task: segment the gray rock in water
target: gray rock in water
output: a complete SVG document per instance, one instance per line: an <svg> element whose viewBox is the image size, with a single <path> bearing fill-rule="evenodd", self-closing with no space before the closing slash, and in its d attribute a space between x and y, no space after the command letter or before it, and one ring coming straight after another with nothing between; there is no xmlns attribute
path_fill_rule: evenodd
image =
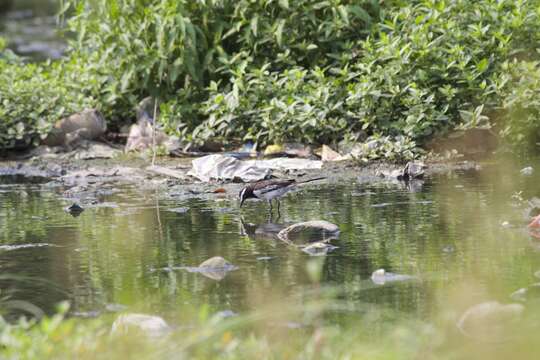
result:
<svg viewBox="0 0 540 360"><path fill-rule="evenodd" d="M278 234L278 238L285 242L294 243L303 242L310 243L314 242L327 241L331 239L335 239L339 233L339 227L332 223L320 220L310 221L294 224L282 230Z"/></svg>
<svg viewBox="0 0 540 360"><path fill-rule="evenodd" d="M396 273L387 272L383 269L378 269L372 273L371 279L374 283L378 285L382 285L386 283L387 282L392 282L405 281L415 279L415 277L408 275L394 274Z"/></svg>
<svg viewBox="0 0 540 360"><path fill-rule="evenodd" d="M465 311L456 324L458 328L465 336L484 341L491 342L497 342L504 341L512 337L516 333L516 329L520 327L521 318L524 308L522 304L508 304L504 305L495 301L491 301L478 304L471 307Z"/></svg>
<svg viewBox="0 0 540 360"><path fill-rule="evenodd" d="M150 337L160 337L170 332L171 330L170 326L161 317L143 314L130 313L132 314L128 314L120 315L114 322L111 330L113 334L125 334L132 330L139 331Z"/></svg>
<svg viewBox="0 0 540 360"><path fill-rule="evenodd" d="M534 170L531 166L529 166L520 170L520 174L522 175L529 176L533 174Z"/></svg>
<svg viewBox="0 0 540 360"><path fill-rule="evenodd" d="M531 300L536 300L540 299L540 283L536 283L532 284L527 287L521 288L517 290L510 295L511 298L516 301L521 301L523 302Z"/></svg>
<svg viewBox="0 0 540 360"><path fill-rule="evenodd" d="M65 209L66 213L67 212L74 217L76 217L80 215L84 210L81 206L75 203Z"/></svg>
<svg viewBox="0 0 540 360"><path fill-rule="evenodd" d="M219 256L215 256L201 263L199 266L200 269L217 269L226 268L232 266L228 261L223 258Z"/></svg>
<svg viewBox="0 0 540 360"><path fill-rule="evenodd" d="M391 179L395 179L405 181L409 181L423 178L425 172L426 166L423 162L408 162L403 169L385 170L381 171L381 176Z"/></svg>
<svg viewBox="0 0 540 360"><path fill-rule="evenodd" d="M408 162L403 170L402 180L410 180L423 178L425 171L426 167L424 163L422 162Z"/></svg>
<svg viewBox="0 0 540 360"><path fill-rule="evenodd" d="M209 259L203 262L197 267L184 267L184 269L190 272L195 272L200 273L205 276L211 279L218 281L222 280L226 276L228 272L235 270L238 268L220 256L216 256Z"/></svg>
<svg viewBox="0 0 540 360"><path fill-rule="evenodd" d="M521 288L517 290L510 295L511 299L517 301L524 301L526 297L527 293L527 288Z"/></svg>

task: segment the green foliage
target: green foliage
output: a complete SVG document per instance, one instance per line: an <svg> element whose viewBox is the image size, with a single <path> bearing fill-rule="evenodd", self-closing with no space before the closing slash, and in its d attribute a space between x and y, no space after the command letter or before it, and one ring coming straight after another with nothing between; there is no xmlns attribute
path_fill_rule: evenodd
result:
<svg viewBox="0 0 540 360"><path fill-rule="evenodd" d="M502 106L525 101L505 100L508 89L507 64L515 59L533 61L537 56L534 48L540 33L538 1L485 0L476 2L427 0L381 2L373 0L358 1L272 0L249 1L211 0L207 1L147 0L63 0L61 14L69 14L68 29L76 34L67 59L54 64L15 66L12 60L1 60L3 69L10 67L10 74L1 75L14 89L3 86L1 96L9 101L0 108L4 138L0 142L1 148L12 147L20 142L21 131L30 134L29 139L37 139L57 117L89 105L98 106L113 129L133 118L135 104L148 95L159 97L161 104L161 124L167 131L197 143L218 138L228 142L253 140L261 144L292 140L313 143L326 143L340 140L351 135L403 137L418 144L454 128L493 124L492 114ZM527 126L507 121L501 134L523 138L535 127L533 120ZM29 88L39 89L35 97L28 95ZM514 82L528 81L516 74Z"/></svg>
<svg viewBox="0 0 540 360"><path fill-rule="evenodd" d="M504 64L504 70L508 71L509 85L503 95L504 99L502 109L502 126L501 133L513 144L525 149L535 145L540 139L540 67L538 62L515 62Z"/></svg>
<svg viewBox="0 0 540 360"><path fill-rule="evenodd" d="M359 55L344 66L332 66L310 70L298 67L279 72L269 71L271 63L257 69L245 64L234 72L228 83L210 85L210 97L203 108L209 119L195 130L194 135L203 139L213 136L231 137L243 135L247 138L273 142L296 140L308 142L323 142L339 139L341 134L362 131L369 134L402 135L420 142L452 128L464 121L471 127L479 125L465 115L473 110L498 106L501 100L497 95L506 85L503 65L505 60L523 52L526 37L537 32L540 25L537 14L530 5L508 1L494 2L479 2L473 9L468 1L457 1L446 4L438 1L424 1L415 5L390 8L385 18L369 38L357 41L352 50Z"/></svg>
<svg viewBox="0 0 540 360"><path fill-rule="evenodd" d="M65 72L67 68L61 70L55 65L22 64L16 61L9 61L0 59L0 148L13 148L24 147L38 142L40 138L45 137L50 129L52 124L62 117L77 111L82 108L95 104L92 98L85 93L81 93L79 87L75 92L69 85L68 77L77 78L76 72ZM84 73L80 74L85 77Z"/></svg>

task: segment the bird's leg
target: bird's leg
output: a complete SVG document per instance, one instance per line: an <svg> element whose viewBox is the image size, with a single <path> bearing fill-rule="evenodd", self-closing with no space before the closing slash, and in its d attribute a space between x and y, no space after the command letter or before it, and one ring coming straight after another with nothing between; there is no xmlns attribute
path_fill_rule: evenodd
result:
<svg viewBox="0 0 540 360"><path fill-rule="evenodd" d="M272 209L273 211L272 203L271 199L268 200L269 208L269 214L268 212L269 218L269 222L271 222L272 218Z"/></svg>
<svg viewBox="0 0 540 360"><path fill-rule="evenodd" d="M280 212L280 203L279 199L276 199L277 203L277 211L278 215L277 219L279 219L281 215Z"/></svg>

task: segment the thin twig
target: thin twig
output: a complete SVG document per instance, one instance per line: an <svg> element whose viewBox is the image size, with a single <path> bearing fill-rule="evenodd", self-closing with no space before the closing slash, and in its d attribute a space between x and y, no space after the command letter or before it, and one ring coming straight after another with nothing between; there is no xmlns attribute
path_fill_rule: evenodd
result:
<svg viewBox="0 0 540 360"><path fill-rule="evenodd" d="M156 154L156 132L157 112L158 98L154 99L154 106L152 134L152 153L153 151L152 158L152 166L156 165L155 164Z"/></svg>

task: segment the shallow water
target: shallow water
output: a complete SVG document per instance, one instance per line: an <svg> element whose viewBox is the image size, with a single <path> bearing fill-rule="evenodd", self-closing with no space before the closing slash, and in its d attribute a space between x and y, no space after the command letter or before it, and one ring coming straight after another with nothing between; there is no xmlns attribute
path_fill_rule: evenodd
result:
<svg viewBox="0 0 540 360"><path fill-rule="evenodd" d="M2 274L17 275L19 279L2 281L2 289L10 289L12 299L25 300L51 314L59 300L71 300L73 314L94 315L113 309L142 310L164 315L183 305L209 305L212 311L231 311L241 313L254 309L261 294L280 296L282 301L305 295L312 285L307 269L314 257L276 239L274 234L286 224L320 218L339 225L341 234L332 244L339 247L320 259L323 263L320 283L341 289L340 298L352 304L366 304L392 310L404 316L428 320L450 304L458 310L484 300L511 302L511 292L537 281L533 274L540 269L540 242L529 236L526 230L525 204L518 200L539 196L538 175L520 177L518 163L502 167L486 165L483 170L444 174L413 184L390 182L367 184L351 182L304 186L282 199L282 218L269 222L264 202L249 202L240 212L235 199L219 193L206 198L186 198L183 194L190 186L173 189L121 187L98 197L100 204L87 208L79 217L72 217L63 209L71 203L61 195L66 188L43 185L5 184L0 186L0 269ZM196 266L207 258L220 255L238 267L220 281L181 268ZM376 284L371 279L372 272L381 268L396 274L411 275L414 279Z"/></svg>
<svg viewBox="0 0 540 360"><path fill-rule="evenodd" d="M8 47L16 53L32 61L39 61L49 59L57 59L61 57L66 47L66 41L62 38L57 29L57 20L55 15L58 10L58 0L2 0L0 6L0 36L7 40Z"/></svg>

